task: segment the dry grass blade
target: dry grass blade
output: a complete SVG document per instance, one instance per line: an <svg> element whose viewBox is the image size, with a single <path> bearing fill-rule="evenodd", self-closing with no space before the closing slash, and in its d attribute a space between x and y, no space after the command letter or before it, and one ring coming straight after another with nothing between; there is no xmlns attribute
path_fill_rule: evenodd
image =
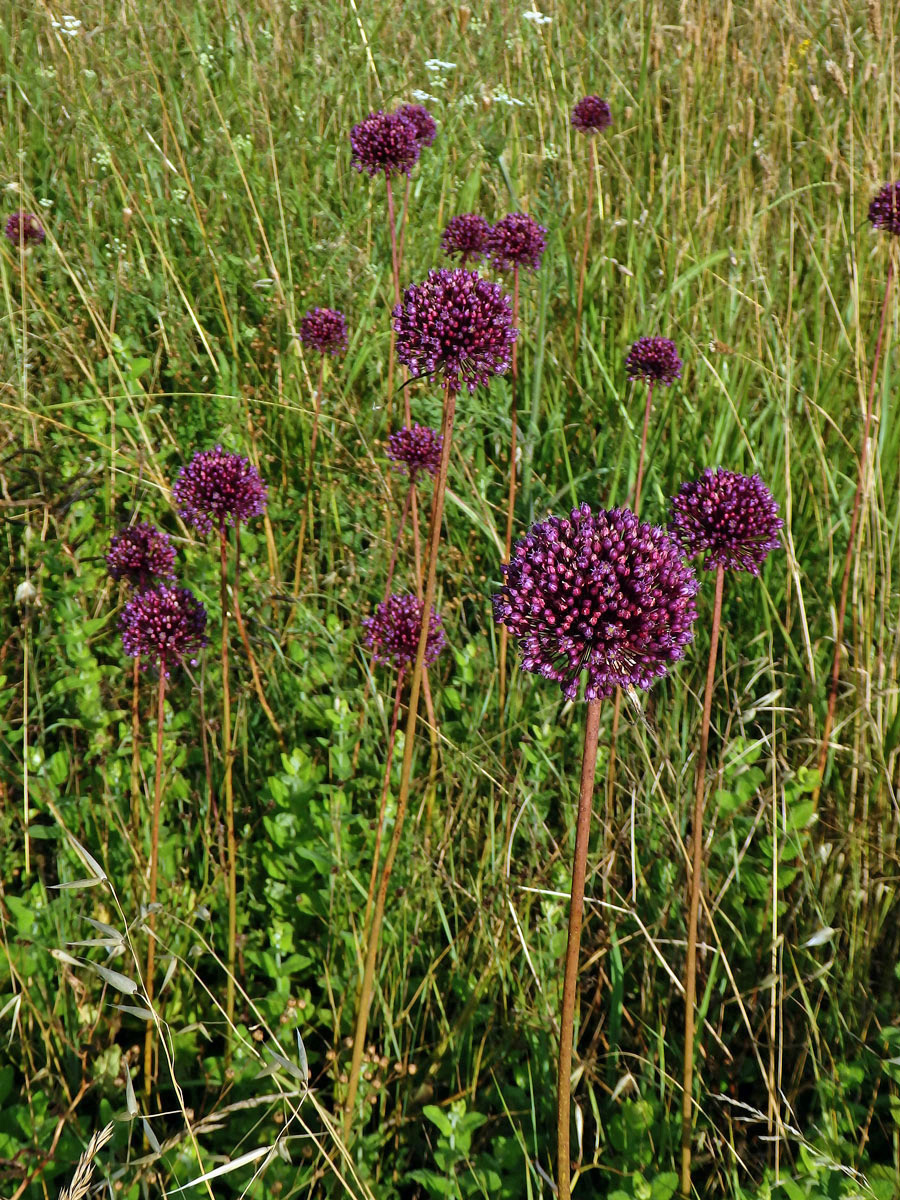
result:
<svg viewBox="0 0 900 1200"><path fill-rule="evenodd" d="M114 1125L110 1123L92 1137L80 1158L71 1182L67 1188L63 1188L59 1194L58 1200L81 1200L89 1194L93 1172L93 1158L112 1138L114 1131Z"/></svg>

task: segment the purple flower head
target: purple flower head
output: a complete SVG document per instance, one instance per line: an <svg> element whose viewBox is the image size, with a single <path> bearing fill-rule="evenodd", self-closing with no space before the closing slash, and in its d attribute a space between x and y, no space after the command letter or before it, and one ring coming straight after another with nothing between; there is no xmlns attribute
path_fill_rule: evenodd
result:
<svg viewBox="0 0 900 1200"><path fill-rule="evenodd" d="M366 631L365 645L372 650L375 661L404 668L415 662L421 633L424 604L413 594L401 594L395 593L377 607L374 614L362 622ZM446 638L439 615L432 606L424 662L427 667L435 661L446 645Z"/></svg>
<svg viewBox="0 0 900 1200"><path fill-rule="evenodd" d="M469 213L452 217L442 234L441 243L444 253L451 258L456 257L464 267L469 260L479 261L485 257L487 242L491 227L487 220L479 214Z"/></svg>
<svg viewBox="0 0 900 1200"><path fill-rule="evenodd" d="M207 616L204 606L187 588L160 587L138 592L128 601L119 620L124 651L131 657L141 657L144 666L158 662L162 674L168 677L172 667L179 665L186 656L195 662L197 653L208 642L205 635Z"/></svg>
<svg viewBox="0 0 900 1200"><path fill-rule="evenodd" d="M325 354L336 356L345 352L348 344L347 326L344 314L337 310L316 307L305 314L300 323L299 338L302 344L309 349Z"/></svg>
<svg viewBox="0 0 900 1200"><path fill-rule="evenodd" d="M370 114L361 122L352 127L350 137L354 167L360 171L366 171L371 177L382 171L388 177L393 173L403 173L408 174L419 158L421 148L416 125L401 113L388 114L380 111Z"/></svg>
<svg viewBox="0 0 900 1200"><path fill-rule="evenodd" d="M112 537L106 559L109 575L116 581L124 579L139 591L164 582L175 582L174 566L176 553L167 534L146 521L138 524L125 527Z"/></svg>
<svg viewBox="0 0 900 1200"><path fill-rule="evenodd" d="M589 95L577 102L572 111L571 118L571 125L589 136L610 126L612 121L610 106L607 101L595 95Z"/></svg>
<svg viewBox="0 0 900 1200"><path fill-rule="evenodd" d="M663 676L671 663L683 657L685 646L692 640L698 582L675 540L662 528L643 523L628 509L598 510L595 514L585 503L567 518L551 517L535 526L514 546L510 563L502 567L506 583L493 597L494 619L520 641L523 668L559 683L567 699L576 699L582 673L587 671L586 700L610 697L618 686L648 688L656 677Z"/></svg>
<svg viewBox="0 0 900 1200"><path fill-rule="evenodd" d="M36 245L42 243L45 239L45 231L39 219L35 214L20 211L10 215L5 226L5 235L10 242L17 247L21 244L28 245Z"/></svg>
<svg viewBox="0 0 900 1200"><path fill-rule="evenodd" d="M267 490L256 469L246 458L224 451L220 444L212 450L199 452L180 471L172 489L173 495L181 516L203 534L215 528L221 531L227 526L246 522L249 518L261 514L266 508Z"/></svg>
<svg viewBox="0 0 900 1200"><path fill-rule="evenodd" d="M427 375L444 379L453 392L465 385L473 393L478 384L488 384L494 374L503 374L509 367L512 347L518 333L513 327L510 301L499 286L480 277L477 273L457 268L432 270L422 283L408 287L404 293L403 302L393 309L393 328L397 335L397 357L417 376Z"/></svg>
<svg viewBox="0 0 900 1200"><path fill-rule="evenodd" d="M494 225L488 234L486 246L488 255L496 269L503 271L525 268L537 271L540 267L542 256L546 246L546 230L527 214L519 212L507 215Z"/></svg>
<svg viewBox="0 0 900 1200"><path fill-rule="evenodd" d="M397 469L409 475L411 482L415 481L420 472L425 472L433 477L437 474L440 461L443 442L442 436L433 429L415 423L410 427L404 427L390 434L387 455L395 464Z"/></svg>
<svg viewBox="0 0 900 1200"><path fill-rule="evenodd" d="M652 384L670 385L681 376L682 363L677 353L674 342L663 337L640 337L632 345L624 362L629 380L643 380Z"/></svg>
<svg viewBox="0 0 900 1200"><path fill-rule="evenodd" d="M705 553L704 565L708 570L719 566L757 575L768 553L779 546L778 532L784 525L778 514L778 506L769 490L756 474L750 477L719 468L715 471L707 468L698 480L684 484L670 503L670 529L690 559Z"/></svg>
<svg viewBox="0 0 900 1200"><path fill-rule="evenodd" d="M404 117L412 124L415 130L416 139L421 149L430 146L435 142L437 131L437 126L434 118L427 108L421 105L411 104L405 104L399 109L397 115Z"/></svg>
<svg viewBox="0 0 900 1200"><path fill-rule="evenodd" d="M868 214L868 219L875 228L883 230L896 236L900 236L900 182L886 184L882 187L870 203Z"/></svg>

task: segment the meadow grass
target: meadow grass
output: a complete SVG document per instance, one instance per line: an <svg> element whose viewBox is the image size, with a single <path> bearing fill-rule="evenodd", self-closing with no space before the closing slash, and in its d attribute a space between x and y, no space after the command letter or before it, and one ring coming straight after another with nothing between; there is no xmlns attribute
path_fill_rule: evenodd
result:
<svg viewBox="0 0 900 1200"><path fill-rule="evenodd" d="M644 3L593 7L557 0L538 24L519 6L425 2L86 0L69 13L1 0L4 206L39 213L48 239L23 259L6 241L0 254L0 496L5 624L0 637L0 1045L0 1193L35 1200L67 1186L92 1135L120 1117L93 1170L125 1198L190 1190L215 1196L551 1196L558 1016L583 714L553 687L512 667L504 720L498 711L499 634L490 617L506 533L510 382L459 399L436 600L452 647L431 673L439 736L432 761L422 713L405 834L394 866L352 1138L339 1134L365 943L364 915L394 683L363 652L361 621L381 600L402 494L384 451L402 408L385 411L393 279L383 185L350 169L348 129L371 110L427 97L439 134L412 173L401 285L440 264L440 231L454 213L528 211L549 230L542 269L522 292L517 405L521 438L516 527L578 503L623 504L636 480L645 392L626 383L623 358L638 335L672 337L685 364L681 382L654 394L641 517L664 521L668 496L707 465L760 473L782 507L785 540L757 580L726 588L710 742L706 897L700 916L694 1179L699 1196L896 1196L900 1190L898 837L900 428L893 411L897 306L889 310L848 609L832 754L816 805L817 764L874 343L892 241L869 232L865 208L877 187L896 176L893 5ZM623 703L614 793L594 816L573 1079L575 1195L665 1199L677 1184L689 823L713 596L705 576L696 640L685 661L635 709ZM116 631L122 597L102 561L110 536L135 514L164 526L179 545L179 576L210 608L210 651L167 687L156 993L152 1012L141 1002L156 721L153 677L141 680L140 821L132 818L132 675ZM228 945L217 553L179 520L168 491L182 463L219 442L250 457L270 486L267 515L241 531L242 610L262 686L287 750L261 706L244 648L232 638L233 777L238 843L237 937ZM331 366L317 427L315 515L294 586L319 370L294 335L314 304L346 312L350 348ZM577 357L574 324L590 147L569 125L571 104L594 90L610 100L614 123L596 141L595 209ZM158 1089L148 1110L135 1097L148 1012L161 1050ZM438 426L441 394L421 381L406 385L414 420ZM601 709L598 779L606 772L613 702ZM401 721L387 819L393 822L403 745ZM227 964L234 958L235 1017L226 1024ZM413 582L409 539L396 569Z"/></svg>

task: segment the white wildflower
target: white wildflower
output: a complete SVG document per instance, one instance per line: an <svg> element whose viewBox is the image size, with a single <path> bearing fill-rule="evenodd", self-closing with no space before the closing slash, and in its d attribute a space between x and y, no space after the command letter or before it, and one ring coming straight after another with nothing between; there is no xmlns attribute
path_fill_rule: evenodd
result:
<svg viewBox="0 0 900 1200"><path fill-rule="evenodd" d="M451 62L447 62L437 59L430 59L425 62L425 70L432 72L448 71L455 69L456 64Z"/></svg>
<svg viewBox="0 0 900 1200"><path fill-rule="evenodd" d="M538 11L533 9L523 13L523 19L532 22L536 25L543 25L552 23L552 17L543 14Z"/></svg>

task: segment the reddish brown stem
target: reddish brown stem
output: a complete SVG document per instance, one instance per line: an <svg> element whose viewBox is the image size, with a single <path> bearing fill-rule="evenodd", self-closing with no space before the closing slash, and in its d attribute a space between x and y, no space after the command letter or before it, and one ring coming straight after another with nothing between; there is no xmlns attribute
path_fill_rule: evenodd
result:
<svg viewBox="0 0 900 1200"><path fill-rule="evenodd" d="M409 797L419 702L430 623L430 615L436 591L436 574L449 460L455 413L456 395L448 385L445 389L442 428L443 442L440 463L433 492L427 573L423 601L423 618L416 658L411 678L400 785L394 826L378 888L369 932L362 984L360 990L343 1124L344 1141L348 1141L350 1136L373 991L377 956L389 882L402 834Z"/></svg>
<svg viewBox="0 0 900 1200"><path fill-rule="evenodd" d="M592 159L589 164L587 203L587 208L583 243L579 271L577 295L575 332L574 353L576 361L580 340L582 308L586 269L593 215L594 165Z"/></svg>
<svg viewBox="0 0 900 1200"><path fill-rule="evenodd" d="M558 1064L557 1152L557 1193L560 1200L569 1200L571 1194L570 1113L570 1092L579 954L583 916L584 891L599 730L600 700L589 701L585 730L573 866L560 1028L560 1040Z"/></svg>
<svg viewBox="0 0 900 1200"><path fill-rule="evenodd" d="M154 993L155 937L156 918L155 907L157 899L159 830L161 806L163 754L164 702L166 685L165 660L160 662L160 673L158 693L156 742L156 763L151 831L151 848L149 884L148 921L149 934L145 978L145 989L148 1008L152 1008ZM144 1074L145 1094L149 1098L153 1083L154 1023L152 1019L147 1022L144 1050Z"/></svg>
<svg viewBox="0 0 900 1200"><path fill-rule="evenodd" d="M233 762L231 720L228 635L229 631L227 581L227 539L224 524L220 528L220 594L222 619L221 648L223 703L222 747L224 777L227 865L226 891L228 911L227 944L226 1017L229 1032L226 1037L226 1061L230 1061L231 1031L233 1024L235 993L234 972L235 968L237 927L236 906L236 841L233 784Z"/></svg>
<svg viewBox="0 0 900 1200"><path fill-rule="evenodd" d="M140 829L141 823L140 750L140 661L137 655L133 661L132 694L132 748L131 771L132 823L134 830Z"/></svg>
<svg viewBox="0 0 900 1200"><path fill-rule="evenodd" d="M517 479L516 455L517 451L517 386L518 376L517 357L518 337L512 346L511 381L511 427L509 481L507 515L504 548L504 561L509 562L511 555L512 538ZM501 719L504 711L506 694L506 664L509 634L506 626L502 625L500 631L499 666L499 704ZM513 327L518 329L519 306L519 271L517 267L514 272L513 317Z"/></svg>
<svg viewBox="0 0 900 1200"><path fill-rule="evenodd" d="M367 931L373 906L381 852L386 806L389 789L396 733L400 708L401 694L405 671L401 667L397 680L390 726L386 760L373 856L363 927Z"/></svg>
<svg viewBox="0 0 900 1200"><path fill-rule="evenodd" d="M868 447L883 339L887 316L893 276L893 258L889 262L884 296L871 376L859 463L858 476L843 569L836 628L836 637L825 724L818 759L819 780L814 797L816 803L823 782L835 712L840 673L840 664L849 587L862 499L867 467Z"/></svg>
<svg viewBox="0 0 900 1200"><path fill-rule="evenodd" d="M644 416L640 449L633 510L635 515L639 514L642 491L646 448L654 385L651 381L648 386Z"/></svg>
<svg viewBox="0 0 900 1200"><path fill-rule="evenodd" d="M691 1181L692 1102L696 988L696 962L698 931L698 918L702 881L703 829L705 783L712 699L715 677L724 581L724 568L720 563L716 570L715 594L710 648L704 697L694 805L692 820L692 862L690 880L687 953L685 973L685 1020L682 1105L681 1192L685 1200L689 1200Z"/></svg>

